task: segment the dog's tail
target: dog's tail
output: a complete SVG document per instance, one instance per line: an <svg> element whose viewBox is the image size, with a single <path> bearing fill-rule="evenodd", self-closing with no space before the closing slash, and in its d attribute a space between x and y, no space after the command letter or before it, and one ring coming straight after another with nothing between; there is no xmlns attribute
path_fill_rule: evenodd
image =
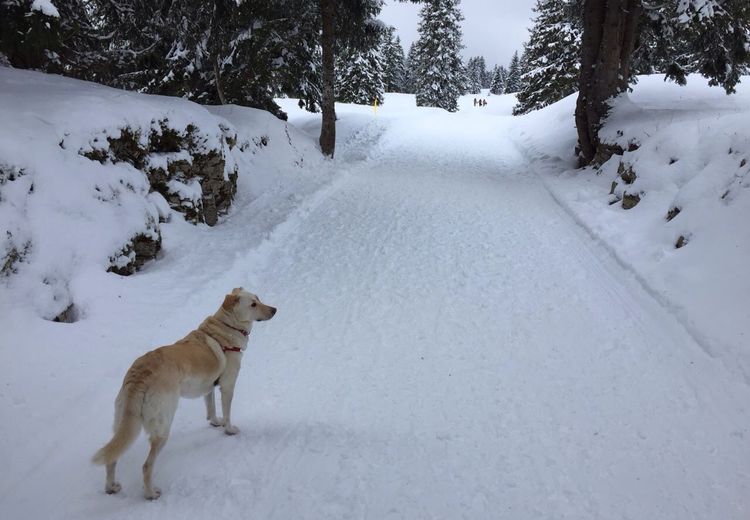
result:
<svg viewBox="0 0 750 520"><path fill-rule="evenodd" d="M127 450L137 437L140 432L142 421L143 392L135 391L126 384L121 390L116 401L114 433L113 438L92 457L92 463L99 465L109 464L115 461Z"/></svg>

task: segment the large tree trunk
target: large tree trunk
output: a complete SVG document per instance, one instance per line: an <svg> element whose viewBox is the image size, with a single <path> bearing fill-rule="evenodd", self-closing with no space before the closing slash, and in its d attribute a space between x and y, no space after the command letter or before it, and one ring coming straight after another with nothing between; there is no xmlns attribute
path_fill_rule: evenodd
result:
<svg viewBox="0 0 750 520"><path fill-rule="evenodd" d="M227 8L225 0L215 0L211 21L211 29L209 41L209 51L212 55L212 63L216 89L219 100L222 105L226 105L226 100L222 84L221 75L221 68L219 65L219 57L226 36L222 27L222 21L227 19ZM164 2L164 7L168 8L172 0ZM167 11L162 11L166 14Z"/></svg>
<svg viewBox="0 0 750 520"><path fill-rule="evenodd" d="M218 63L218 57L214 54L213 61L213 69L215 78L215 82L218 96L221 104L224 105L226 104L226 99L224 95L223 88L221 82L221 74L220 69Z"/></svg>
<svg viewBox="0 0 750 520"><path fill-rule="evenodd" d="M321 40L322 52L322 98L321 102L322 120L321 132L319 141L323 155L334 157L336 132L335 125L335 98L334 87L335 75L334 66L335 18L336 14L334 0L320 0L322 24L322 36Z"/></svg>
<svg viewBox="0 0 750 520"><path fill-rule="evenodd" d="M584 25L578 97L575 118L579 138L580 156L582 165L589 164L600 154L607 155L607 145L600 142L598 134L602 124L608 112L611 99L627 89L630 73L630 63L638 32L638 23L642 8L640 0L586 0L584 10Z"/></svg>

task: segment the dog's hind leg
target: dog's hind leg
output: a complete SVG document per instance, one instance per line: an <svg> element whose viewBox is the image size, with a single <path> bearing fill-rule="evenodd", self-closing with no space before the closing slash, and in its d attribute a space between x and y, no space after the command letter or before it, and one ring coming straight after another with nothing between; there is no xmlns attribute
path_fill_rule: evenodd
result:
<svg viewBox="0 0 750 520"><path fill-rule="evenodd" d="M147 458L143 466L143 473L145 493L145 497L150 500L158 499L161 494L161 490L158 488L153 486L152 479L153 466L156 458L167 441L167 436L150 436L150 450Z"/></svg>
<svg viewBox="0 0 750 520"><path fill-rule="evenodd" d="M115 481L115 471L117 462L116 460L106 465L106 473L105 492L108 494L117 494L121 489L121 484ZM113 430L117 431L122 421L123 411L123 406L120 405L121 397L118 395L115 408L115 417Z"/></svg>
<svg viewBox="0 0 750 520"><path fill-rule="evenodd" d="M137 392L135 398L124 385L120 391L115 402L115 418L113 426L113 438L94 455L92 462L106 466L105 490L106 494L115 494L121 490L121 485L115 479L115 472L117 460L139 434L141 427L141 401L138 397Z"/></svg>
<svg viewBox="0 0 750 520"><path fill-rule="evenodd" d="M121 484L115 481L115 473L116 461L115 461L106 465L106 477L105 492L108 494L115 494L121 490Z"/></svg>
<svg viewBox="0 0 750 520"><path fill-rule="evenodd" d="M146 460L143 465L143 473L145 497L151 500L159 498L162 491L152 485L152 475L155 460L168 439L171 426L177 407L179 396L179 387L174 388L148 394L144 400L143 411L143 426L149 436L150 450Z"/></svg>

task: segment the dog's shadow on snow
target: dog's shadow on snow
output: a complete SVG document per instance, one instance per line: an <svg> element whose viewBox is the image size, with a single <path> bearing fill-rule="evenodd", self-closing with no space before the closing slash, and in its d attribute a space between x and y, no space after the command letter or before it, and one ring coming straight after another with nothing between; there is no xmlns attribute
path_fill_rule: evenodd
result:
<svg viewBox="0 0 750 520"><path fill-rule="evenodd" d="M229 501L244 502L264 487L269 479L279 478L303 486L325 486L337 478L342 467L352 464L360 465L363 451L380 453L387 445L385 438L379 439L370 432L360 431L346 426L313 421L288 422L279 421L271 423L239 424L240 434L227 437L220 428L207 427L175 435L173 443L165 448L157 477L166 495L162 498L202 495L206 493L205 499L210 501L218 486Z"/></svg>
<svg viewBox="0 0 750 520"><path fill-rule="evenodd" d="M155 503L144 501L142 493L141 465L148 451L148 442L143 434L125 454L118 465L118 479L123 485L123 492L113 497L102 495L102 502L88 503L89 511L100 515L117 517L134 506L147 516L161 510L166 506L182 508L187 496L191 505L213 503L219 494L223 500L239 503L252 502L270 479L280 478L290 480L305 486L325 486L338 475L342 465L358 464L363 450L375 456L388 448L388 436L378 437L372 430L364 431L345 425L327 423L323 421L286 421L280 420L253 423L241 422L235 424L241 429L237 435L227 437L222 428L209 426L208 422L192 418L177 421L167 444L159 456L154 476L155 484L163 490L163 496Z"/></svg>
<svg viewBox="0 0 750 520"><path fill-rule="evenodd" d="M168 472L183 475L192 468L220 465L264 464L289 454L297 458L309 455L360 451L363 445L379 445L385 442L385 437L379 438L373 431L361 431L348 426L317 421L277 421L272 422L248 424L234 423L241 429L237 435L227 436L222 428L209 425L194 427L185 430L175 429L169 442L160 456L163 465L159 472L166 476Z"/></svg>

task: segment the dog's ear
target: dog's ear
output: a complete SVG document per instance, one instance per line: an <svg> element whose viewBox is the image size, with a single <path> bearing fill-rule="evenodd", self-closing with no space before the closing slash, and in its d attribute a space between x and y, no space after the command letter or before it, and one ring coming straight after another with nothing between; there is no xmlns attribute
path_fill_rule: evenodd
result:
<svg viewBox="0 0 750 520"><path fill-rule="evenodd" d="M243 290L243 288L242 287L238 287L233 289L231 294L237 294L242 292Z"/></svg>
<svg viewBox="0 0 750 520"><path fill-rule="evenodd" d="M230 312L238 303L240 299L239 295L235 294L230 294L226 296L224 301L222 305L222 308Z"/></svg>

